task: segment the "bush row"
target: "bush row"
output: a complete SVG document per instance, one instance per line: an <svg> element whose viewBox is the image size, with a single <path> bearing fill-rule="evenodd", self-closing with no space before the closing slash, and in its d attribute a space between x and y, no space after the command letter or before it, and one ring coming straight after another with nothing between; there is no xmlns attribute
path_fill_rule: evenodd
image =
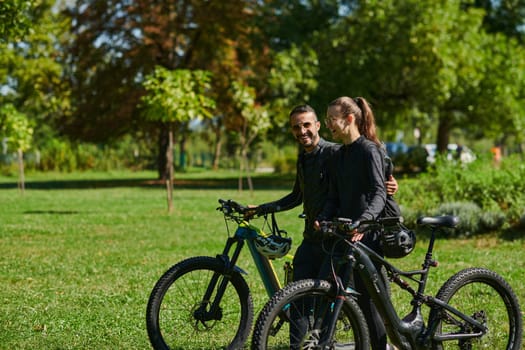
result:
<svg viewBox="0 0 525 350"><path fill-rule="evenodd" d="M153 157L149 154L145 154L138 151L138 146L131 138L123 140L117 144L113 145L100 145L85 143L77 143L66 140L56 138L52 138L39 147L32 148L24 154L24 166L26 170L67 172L93 170L104 171L127 169L141 170L153 166ZM16 174L17 168L17 154L13 152L0 153L0 168L3 175L11 175Z"/></svg>
<svg viewBox="0 0 525 350"><path fill-rule="evenodd" d="M459 216L461 222L455 234L466 236L510 228L523 228L525 219L525 165L521 155L515 155L504 159L500 164L494 164L490 158L481 158L469 164L459 164L441 159L437 161L435 165L427 169L426 173L419 174L417 178L405 179L400 180L400 189L396 197L402 208L404 216L409 225L413 225L418 217L422 215L439 215L450 214Z"/></svg>

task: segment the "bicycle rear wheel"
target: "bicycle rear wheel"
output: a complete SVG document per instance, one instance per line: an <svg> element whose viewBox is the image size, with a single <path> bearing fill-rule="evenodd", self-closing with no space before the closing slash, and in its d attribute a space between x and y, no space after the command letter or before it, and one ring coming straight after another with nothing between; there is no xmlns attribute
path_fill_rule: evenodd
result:
<svg viewBox="0 0 525 350"><path fill-rule="evenodd" d="M256 322L252 339L252 349L257 350L288 349L318 349L322 341L328 314L331 310L335 296L332 292L332 287L329 282L322 280L307 279L291 283L276 293L265 305ZM350 297L344 303L336 324L336 330L333 339L328 340L329 346L325 349L346 349L369 350L369 336L365 318L357 303Z"/></svg>
<svg viewBox="0 0 525 350"><path fill-rule="evenodd" d="M148 335L153 348L158 350L177 349L241 349L249 336L253 319L253 306L250 292L245 280L239 273L233 273L230 277L218 309L215 313L211 312L211 305L214 301L217 291L217 287L224 278L224 263L217 259L210 257L194 257L183 261L171 267L159 280L153 289L149 298L146 316ZM206 292L214 275L219 277L210 299L203 299Z"/></svg>
<svg viewBox="0 0 525 350"><path fill-rule="evenodd" d="M463 349L480 349L517 350L521 349L522 333L522 321L519 303L512 289L505 280L494 272L483 268L469 268L459 272L450 278L440 289L436 297L444 301L461 312L472 317L487 327L488 331L484 335L474 338L461 340L439 341L434 340L434 350ZM465 322L444 309L433 310L431 317L439 317L439 323L435 336L443 336L448 334L476 332Z"/></svg>

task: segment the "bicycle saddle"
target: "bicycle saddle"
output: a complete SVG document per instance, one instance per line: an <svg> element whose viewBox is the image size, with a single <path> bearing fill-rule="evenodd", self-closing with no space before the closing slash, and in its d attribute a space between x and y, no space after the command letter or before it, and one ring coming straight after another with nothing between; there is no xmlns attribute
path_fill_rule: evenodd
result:
<svg viewBox="0 0 525 350"><path fill-rule="evenodd" d="M447 215L442 215L444 216L426 217L422 217L418 218L417 223L419 225L420 225L443 226L452 228L457 226L459 223L459 219L457 216Z"/></svg>

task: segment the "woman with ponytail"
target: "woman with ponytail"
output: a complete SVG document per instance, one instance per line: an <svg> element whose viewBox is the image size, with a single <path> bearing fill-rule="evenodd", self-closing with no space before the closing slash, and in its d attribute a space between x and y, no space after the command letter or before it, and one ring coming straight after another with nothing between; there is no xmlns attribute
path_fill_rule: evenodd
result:
<svg viewBox="0 0 525 350"><path fill-rule="evenodd" d="M378 218L385 207L387 195L385 187L384 151L376 133L375 117L367 101L361 97L353 98L344 96L332 101L328 106L325 121L334 138L342 141L343 145L332 159L330 187L327 201L323 210L318 218L317 227L319 221L336 217L343 217L361 221ZM384 324L363 283L357 274L354 277L354 287L360 294L357 301L364 313L370 332L372 350L387 350L387 338ZM379 233L369 232L365 234L355 231L351 241L360 241L378 253L382 255L379 240Z"/></svg>
<svg viewBox="0 0 525 350"><path fill-rule="evenodd" d="M322 213L323 217L331 218L335 214L355 220L368 220L378 218L385 206L386 198L384 160L384 154L381 143L378 138L376 132L375 117L367 101L363 97L353 98L344 96L332 101L328 106L325 121L335 140L341 140L343 145L334 157L331 166L333 170L329 173L334 174L331 184L329 199ZM359 241L359 235L353 239Z"/></svg>

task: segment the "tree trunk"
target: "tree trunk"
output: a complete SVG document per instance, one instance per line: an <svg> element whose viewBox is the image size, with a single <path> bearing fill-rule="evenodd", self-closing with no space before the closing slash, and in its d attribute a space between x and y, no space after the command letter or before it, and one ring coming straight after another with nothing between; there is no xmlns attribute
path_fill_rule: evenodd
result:
<svg viewBox="0 0 525 350"><path fill-rule="evenodd" d="M246 173L248 187L250 192L253 193L253 184L251 176L249 161L247 154L247 152L245 152L244 157Z"/></svg>
<svg viewBox="0 0 525 350"><path fill-rule="evenodd" d="M239 192L242 192L243 188L243 172L245 164L244 160L246 155L246 133L247 127L246 120L244 120L240 135L240 156L239 163L240 169L238 187Z"/></svg>
<svg viewBox="0 0 525 350"><path fill-rule="evenodd" d="M168 175L166 181L167 190L168 212L171 213L173 212L173 184L174 178L173 155L173 133L171 124L170 123L168 134L168 146L166 156L167 171Z"/></svg>
<svg viewBox="0 0 525 350"><path fill-rule="evenodd" d="M24 170L23 153L22 149L18 149L18 160L19 172L19 176L18 187L21 192L24 193L25 189L25 179Z"/></svg>
<svg viewBox="0 0 525 350"><path fill-rule="evenodd" d="M222 135L220 122L215 129L215 138L214 153L213 157L212 168L213 170L217 170L219 167L222 143Z"/></svg>
<svg viewBox="0 0 525 350"><path fill-rule="evenodd" d="M168 179L169 173L168 175L167 160L167 155L169 144L169 127L166 123L161 123L159 128L158 145L158 155L157 160L158 180L164 180Z"/></svg>
<svg viewBox="0 0 525 350"><path fill-rule="evenodd" d="M246 173L248 188L252 193L253 191L253 184L252 179L250 173L249 162L247 154L247 150L244 146L241 150L240 163L240 171L238 183L238 188L239 192L242 192L243 188L243 173Z"/></svg>
<svg viewBox="0 0 525 350"><path fill-rule="evenodd" d="M185 129L184 131L182 127L180 128L181 134L180 132L179 151L179 171L180 169L184 170L186 168L187 158L186 147L187 135Z"/></svg>
<svg viewBox="0 0 525 350"><path fill-rule="evenodd" d="M241 192L243 191L243 171L244 167L243 154L242 155L243 151L241 148L241 152L239 164L239 170L238 187L238 191Z"/></svg>
<svg viewBox="0 0 525 350"><path fill-rule="evenodd" d="M445 154L448 150L448 145L450 136L451 124L451 120L449 116L445 115L439 118L438 131L436 145L437 143L437 152L441 154Z"/></svg>

